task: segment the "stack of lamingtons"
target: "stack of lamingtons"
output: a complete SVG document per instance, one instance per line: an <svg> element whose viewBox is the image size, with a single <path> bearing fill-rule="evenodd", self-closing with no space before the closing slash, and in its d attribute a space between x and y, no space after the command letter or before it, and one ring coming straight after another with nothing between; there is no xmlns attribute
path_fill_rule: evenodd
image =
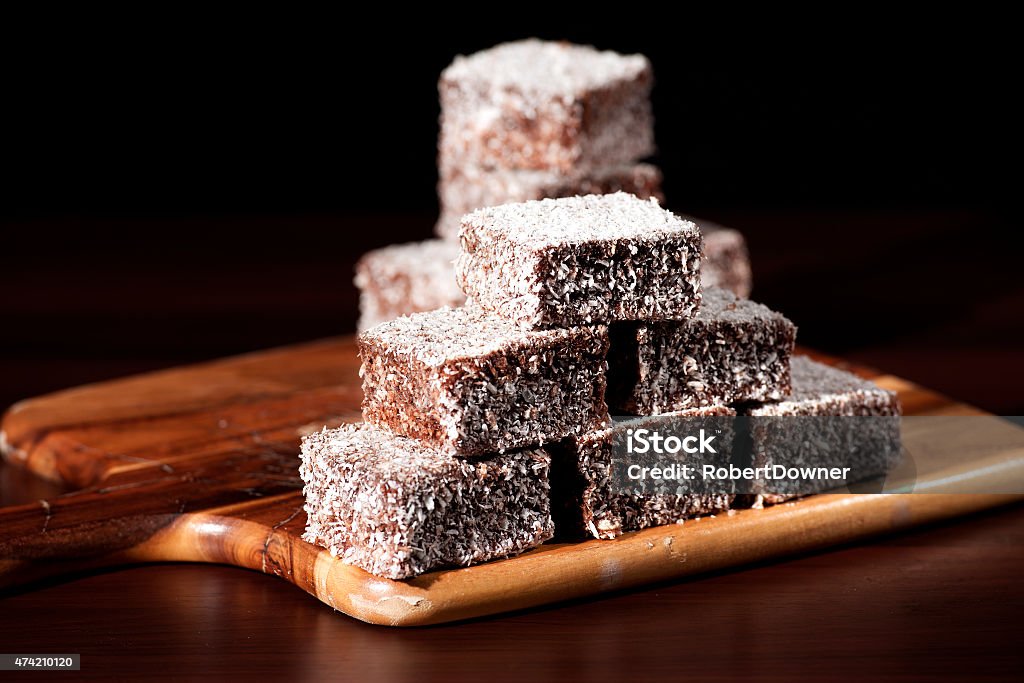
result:
<svg viewBox="0 0 1024 683"><path fill-rule="evenodd" d="M440 217L434 229L439 239L389 246L366 254L357 265L356 283L360 290L360 331L407 313L464 304L465 296L455 285L452 263L457 255L460 216L479 208L529 200L624 191L642 197L661 197L661 172L656 166L640 161L654 152L654 132L650 96L653 79L650 62L642 55L624 55L566 43L526 40L497 46L468 57L459 57L442 73L439 85L441 104L441 127L438 156ZM704 285L719 286L745 297L751 289L751 273L744 238L737 231L701 221L705 239Z"/></svg>
<svg viewBox="0 0 1024 683"><path fill-rule="evenodd" d="M735 500L725 493L679 494L675 490L629 493L612 486L607 452L616 431L608 410L635 415L836 414L887 414L898 410L892 395L854 377L800 358L790 361L797 330L784 316L722 289L700 287L702 238L697 226L661 208L656 201L619 193L530 201L477 210L462 218L456 275L469 304L405 316L363 332L359 338L364 394L363 423L314 434L304 439L302 457L308 519L307 540L323 545L344 561L381 576L402 579L436 567L466 565L519 553L549 540L557 530L608 539L628 531L728 509Z"/></svg>

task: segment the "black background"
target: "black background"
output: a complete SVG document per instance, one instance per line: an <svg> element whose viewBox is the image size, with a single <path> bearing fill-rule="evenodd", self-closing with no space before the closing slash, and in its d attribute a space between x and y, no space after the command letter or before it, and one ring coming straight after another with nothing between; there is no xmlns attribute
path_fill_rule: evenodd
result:
<svg viewBox="0 0 1024 683"><path fill-rule="evenodd" d="M1012 48L995 37L878 29L845 37L827 32L807 35L764 34L751 38L724 29L695 35L684 28L655 31L648 25L511 21L509 27L468 30L377 30L308 25L304 34L284 26L229 33L196 29L141 31L51 37L20 56L14 68L12 154L6 155L13 182L4 214L192 215L198 213L432 211L437 115L436 79L455 54L472 52L502 41L534 35L649 55L656 69L659 157L671 197L693 207L892 206L996 205L1015 182L992 163L1010 158L1011 131L1016 136L1016 65Z"/></svg>
<svg viewBox="0 0 1024 683"><path fill-rule="evenodd" d="M797 321L802 343L871 363L1002 413L1024 413L1020 392L1024 302L1016 236L1019 74L1011 41L995 28L951 18L944 27L876 19L862 27L843 17L804 16L787 31L662 22L638 7L637 18L605 22L528 17L439 30L443 17L340 18L224 19L119 16L34 24L8 52L2 206L4 270L0 276L2 402L76 383L352 330L357 309L350 269L360 252L387 243L429 237L435 213L436 76L453 57L521 36L562 38L650 56L655 68L658 154L670 207L738 227L750 240L756 297Z"/></svg>

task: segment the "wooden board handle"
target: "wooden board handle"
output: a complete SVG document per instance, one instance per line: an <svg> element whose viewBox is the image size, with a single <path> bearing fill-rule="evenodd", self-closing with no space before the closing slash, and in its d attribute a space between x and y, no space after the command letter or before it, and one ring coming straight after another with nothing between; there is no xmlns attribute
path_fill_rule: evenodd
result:
<svg viewBox="0 0 1024 683"><path fill-rule="evenodd" d="M64 574L125 562L125 552L148 538L173 521L179 511L168 507L166 501L155 495L154 487L141 485L130 491L121 491L118 486L89 489L30 504L0 509L0 587L14 586Z"/></svg>

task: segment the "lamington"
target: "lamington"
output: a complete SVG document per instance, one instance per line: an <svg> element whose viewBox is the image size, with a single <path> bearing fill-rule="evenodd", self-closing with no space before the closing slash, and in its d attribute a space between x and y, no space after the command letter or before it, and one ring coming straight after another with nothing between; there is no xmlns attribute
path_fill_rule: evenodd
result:
<svg viewBox="0 0 1024 683"><path fill-rule="evenodd" d="M465 459L447 455L418 442L375 429L364 423L309 434L302 440L300 474L304 483L305 505L308 520L304 540L325 547L344 562L381 577L403 579L444 566L463 566L514 555L543 543L553 536L548 476L551 459L541 448L475 459Z"/></svg>
<svg viewBox="0 0 1024 683"><path fill-rule="evenodd" d="M782 315L752 301L738 298L726 289L705 290L700 311L692 320L628 323L612 325L608 401L613 411L642 415L648 415L737 402L779 400L790 392L790 358L795 344L796 326Z"/></svg>
<svg viewBox="0 0 1024 683"><path fill-rule="evenodd" d="M363 384L363 418L367 422L398 435L419 439L426 445L448 454L474 455L498 452L565 438L597 428L609 420L605 399L608 339L606 326L586 326L540 331L523 330L513 323L468 306L456 309L447 308L405 316L363 332L358 338Z"/></svg>
<svg viewBox="0 0 1024 683"><path fill-rule="evenodd" d="M739 297L748 297L752 289L752 271L746 242L742 234L738 231L704 219L681 214L681 218L694 222L700 229L703 235L704 257L701 268L702 287L706 289L716 287L729 290Z"/></svg>
<svg viewBox="0 0 1024 683"><path fill-rule="evenodd" d="M500 45L467 57L459 56L443 71L438 85L442 108L439 159L442 174L450 163L488 168L558 170L565 172L630 163L654 153L653 119L649 95L653 81L651 65L643 55L623 55L586 46L529 39Z"/></svg>
<svg viewBox="0 0 1024 683"><path fill-rule="evenodd" d="M797 355L791 360L791 389L785 397L775 402L756 404L746 407L745 414L752 416L900 416L901 406L896 393L882 388L849 372L823 364L803 355Z"/></svg>
<svg viewBox="0 0 1024 683"><path fill-rule="evenodd" d="M700 265L702 242L698 227L661 208L655 200L643 200L624 192L524 202L477 210L463 218L460 236L462 250L456 261L457 282L478 307L532 329L585 325L626 320L678 320L693 317L700 303Z"/></svg>
<svg viewBox="0 0 1024 683"><path fill-rule="evenodd" d="M698 468L705 464L727 465L732 455L735 410L724 406L712 406L658 416L617 420L613 425L552 446L549 450L552 456L551 482L554 502L553 511L558 537L568 540L584 535L600 539L613 539L624 533L654 526L678 523L688 518L726 511L735 497L732 490L720 484L707 485L698 479L683 482L670 478L631 479L626 470L631 465L663 468L669 464L685 465ZM676 435L697 434L701 428L714 437L715 453L669 455L650 452L646 454L630 453L625 444L627 437L641 429Z"/></svg>
<svg viewBox="0 0 1024 683"><path fill-rule="evenodd" d="M650 164L639 163L605 167L584 172L564 173L548 170L490 170L466 165L450 167L441 175L438 190L442 213L435 227L436 234L443 238L457 241L462 216L480 208L523 201L593 194L606 194L623 191L645 199L652 197L662 200L661 187L662 177L658 168Z"/></svg>
<svg viewBox="0 0 1024 683"><path fill-rule="evenodd" d="M791 392L778 402L752 404L740 407L740 413L749 417L752 460L755 467L778 465L789 467L850 467L849 477L838 480L763 481L759 483L759 503L778 503L797 496L820 492L841 485L860 482L882 476L897 464L901 458L900 424L901 406L896 394L848 372L816 362L805 356L795 356L791 364Z"/></svg>
<svg viewBox="0 0 1024 683"><path fill-rule="evenodd" d="M460 251L457 244L440 240L428 240L420 242L394 245L367 252L356 265L355 283L360 293L360 315L357 328L360 332L403 315L430 310L446 306L457 307L465 303L465 297L455 280L454 261Z"/></svg>

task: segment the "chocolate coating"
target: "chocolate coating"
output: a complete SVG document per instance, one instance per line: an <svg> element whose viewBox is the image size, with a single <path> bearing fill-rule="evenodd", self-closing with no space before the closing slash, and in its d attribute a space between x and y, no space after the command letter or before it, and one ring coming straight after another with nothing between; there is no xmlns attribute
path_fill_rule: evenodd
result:
<svg viewBox="0 0 1024 683"><path fill-rule="evenodd" d="M585 46L531 39L503 44L467 57L458 57L442 74L438 85L442 108L439 158L442 174L450 163L488 168L556 170L566 172L631 163L654 152L653 119L649 97L653 79L650 63L643 55L622 55Z"/></svg>
<svg viewBox="0 0 1024 683"><path fill-rule="evenodd" d="M701 309L693 319L682 321L624 323L612 326L608 402L613 411L645 415L746 401L782 399L790 390L790 357L795 344L796 328L788 319L762 305L737 297L723 289L710 289L705 292Z"/></svg>
<svg viewBox="0 0 1024 683"><path fill-rule="evenodd" d="M411 439L397 437L362 423L314 433L303 438L300 471L304 484L308 520L304 540L325 547L344 562L386 578L403 579L443 566L463 566L517 554L542 543L553 535L548 482L549 456L539 449L469 460L443 454Z"/></svg>
<svg viewBox="0 0 1024 683"><path fill-rule="evenodd" d="M626 532L680 522L688 518L727 510L734 496L720 491L681 492L674 481L647 481L641 490L624 488L613 473L614 460L623 456L621 441L627 429L645 427L657 429L675 425L665 433L693 433L689 425L702 425L702 418L734 416L736 412L723 405L668 414L656 418L640 418L618 422L612 427L594 431L551 447L552 463L551 480L556 531L559 537L569 539L585 535L601 539L612 539ZM728 462L732 445L731 420L719 420L714 423L726 429L719 440L722 463ZM692 464L699 466L708 456L694 456ZM650 465L662 465L652 454ZM641 456L631 456L631 462L642 462Z"/></svg>
<svg viewBox="0 0 1024 683"><path fill-rule="evenodd" d="M428 240L421 242L393 245L367 252L356 265L355 283L360 292L360 316L357 327L360 332L403 315L449 306L456 307L465 303L465 296L455 281L454 261L459 252L458 245L440 240Z"/></svg>
<svg viewBox="0 0 1024 683"><path fill-rule="evenodd" d="M460 234L462 252L456 261L457 280L470 299L484 309L532 329L633 320L685 319L694 315L700 301L700 274L701 236L696 226L661 208L655 200L644 200L622 193L523 202L478 210L464 217Z"/></svg>
<svg viewBox="0 0 1024 683"><path fill-rule="evenodd" d="M608 344L607 329L603 325L531 332L471 307L455 309L443 309L399 318L362 333L357 340L362 361L364 420L380 428L421 440L424 444L447 453L477 455L530 446L584 432L606 423L608 415L604 399Z"/></svg>
<svg viewBox="0 0 1024 683"><path fill-rule="evenodd" d="M434 230L440 237L457 241L462 216L478 209L508 203L591 194L608 194L622 191L645 199L654 197L661 201L661 173L655 166L648 164L627 164L571 173L543 170L522 170L484 169L472 166L451 164L442 174L438 186L439 200L443 210Z"/></svg>
<svg viewBox="0 0 1024 683"><path fill-rule="evenodd" d="M848 465L852 467L850 483L871 479L885 474L898 462L901 455L899 417L902 411L897 395L855 375L814 361L803 355L792 359L792 388L789 396L777 402L754 404L741 407L741 413L750 416L750 432L754 466L763 467L775 464L790 466ZM765 482L753 505L781 503L797 496L820 492L806 483L782 485ZM846 419L799 420L827 416Z"/></svg>

